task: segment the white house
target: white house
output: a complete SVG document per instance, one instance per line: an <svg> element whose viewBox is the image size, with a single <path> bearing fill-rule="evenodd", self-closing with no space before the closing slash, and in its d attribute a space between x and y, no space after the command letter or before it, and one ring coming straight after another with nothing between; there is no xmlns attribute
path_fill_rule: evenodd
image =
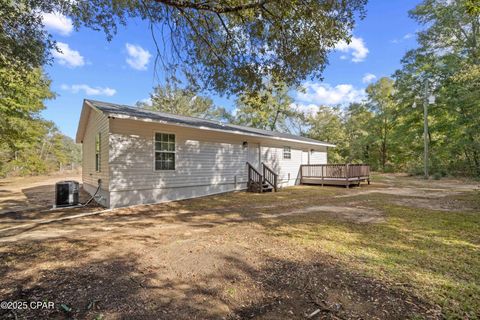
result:
<svg viewBox="0 0 480 320"><path fill-rule="evenodd" d="M99 202L106 207L110 208L191 198L230 191L246 189L248 184L249 171L256 169L261 176L264 167L276 173L279 187L299 184L299 170L301 164L327 164L327 147L335 147L331 144L294 135L222 123L215 121L151 111L122 105L90 100L84 100L76 138L77 143L83 143L83 186L88 193L94 194L100 179Z"/></svg>

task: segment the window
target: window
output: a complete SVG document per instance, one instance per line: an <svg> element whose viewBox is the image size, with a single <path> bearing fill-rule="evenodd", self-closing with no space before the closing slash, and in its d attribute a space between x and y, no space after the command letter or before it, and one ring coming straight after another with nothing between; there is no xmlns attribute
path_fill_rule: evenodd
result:
<svg viewBox="0 0 480 320"><path fill-rule="evenodd" d="M283 158L286 159L291 159L291 148L289 146L285 146L283 150Z"/></svg>
<svg viewBox="0 0 480 320"><path fill-rule="evenodd" d="M100 172L100 159L101 141L101 133L97 133L97 134L95 137L95 170L96 172Z"/></svg>
<svg viewBox="0 0 480 320"><path fill-rule="evenodd" d="M155 133L155 170L175 170L175 135L173 134L159 133Z"/></svg>

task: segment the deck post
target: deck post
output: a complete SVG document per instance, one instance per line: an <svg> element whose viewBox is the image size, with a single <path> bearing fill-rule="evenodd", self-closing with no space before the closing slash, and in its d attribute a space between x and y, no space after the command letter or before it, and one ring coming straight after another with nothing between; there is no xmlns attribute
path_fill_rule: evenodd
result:
<svg viewBox="0 0 480 320"><path fill-rule="evenodd" d="M321 165L321 175L322 181L321 185L323 188L324 184L324 170L325 166L323 165Z"/></svg>
<svg viewBox="0 0 480 320"><path fill-rule="evenodd" d="M349 163L345 164L345 169L346 183L346 187L348 190L349 186L349 174L348 170L349 168L349 164L347 164Z"/></svg>
<svg viewBox="0 0 480 320"><path fill-rule="evenodd" d="M300 165L300 184L303 184L303 165Z"/></svg>

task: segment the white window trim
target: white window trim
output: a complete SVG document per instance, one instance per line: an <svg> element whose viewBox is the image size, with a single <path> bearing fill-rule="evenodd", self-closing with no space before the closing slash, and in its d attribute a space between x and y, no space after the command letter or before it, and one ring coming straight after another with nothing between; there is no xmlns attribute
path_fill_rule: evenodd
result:
<svg viewBox="0 0 480 320"><path fill-rule="evenodd" d="M285 160L291 160L292 158L292 148L289 146L283 146L282 153L282 158ZM285 148L288 148L289 149L288 153L290 154L290 157L288 158L285 157Z"/></svg>
<svg viewBox="0 0 480 320"><path fill-rule="evenodd" d="M176 153L177 147L176 149L177 143L177 134L173 132L165 131L159 131L155 130L154 132L153 130L153 138L152 136L153 144L153 171L156 172L176 172L177 170L177 151ZM156 135L157 133L164 134L170 134L174 135L175 139L175 142L174 151L166 151L174 154L174 160L175 162L174 169L156 169L156 151L157 153L155 142L156 144ZM157 152L161 152L163 151L159 151Z"/></svg>
<svg viewBox="0 0 480 320"><path fill-rule="evenodd" d="M101 154L102 144L101 139L102 137L101 132L97 132L95 136L94 145L94 160L95 172L101 172ZM98 164L97 161L97 136L98 138Z"/></svg>

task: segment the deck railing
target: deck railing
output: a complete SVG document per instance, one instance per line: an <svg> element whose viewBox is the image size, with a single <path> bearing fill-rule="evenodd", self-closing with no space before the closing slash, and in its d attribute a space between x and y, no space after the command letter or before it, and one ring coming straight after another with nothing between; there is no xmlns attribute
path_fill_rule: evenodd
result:
<svg viewBox="0 0 480 320"><path fill-rule="evenodd" d="M269 167L264 163L262 163L263 173L263 179L273 187L276 193L278 185L277 187L278 174L276 173Z"/></svg>
<svg viewBox="0 0 480 320"><path fill-rule="evenodd" d="M363 164L313 164L311 165L301 165L300 171L301 179L317 180L320 184L327 184L328 181L333 182L343 181L347 187L353 182L368 181L370 184L370 169L369 165Z"/></svg>

